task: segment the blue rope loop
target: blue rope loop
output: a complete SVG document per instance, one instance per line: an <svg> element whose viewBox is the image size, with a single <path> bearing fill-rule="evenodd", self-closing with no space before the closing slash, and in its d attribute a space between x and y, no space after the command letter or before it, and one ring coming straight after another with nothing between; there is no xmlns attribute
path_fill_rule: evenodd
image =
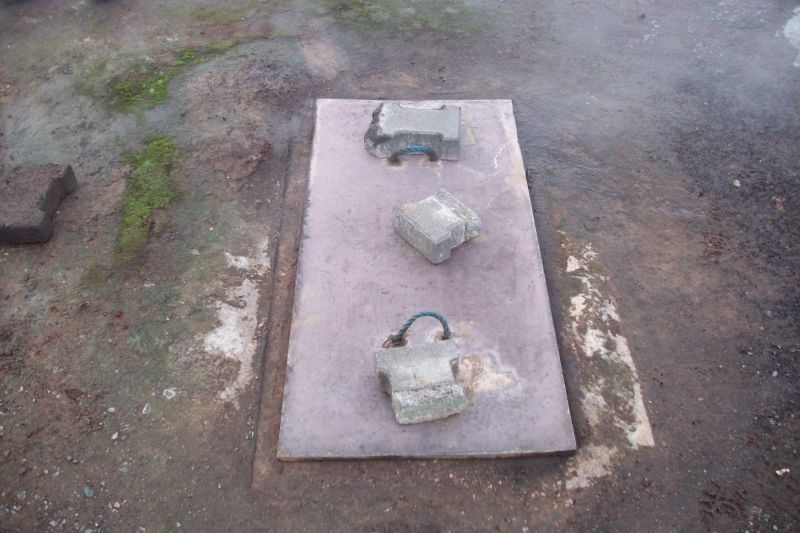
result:
<svg viewBox="0 0 800 533"><path fill-rule="evenodd" d="M427 146L423 145L410 145L404 149L404 153L410 154L411 153L422 153L430 155L435 153L433 149Z"/></svg>
<svg viewBox="0 0 800 533"><path fill-rule="evenodd" d="M399 156L406 154L424 154L428 156L430 161L435 161L438 159L438 155L434 149L425 145L410 145L391 154L390 161L399 161Z"/></svg>
<svg viewBox="0 0 800 533"><path fill-rule="evenodd" d="M388 337L382 346L386 348L404 346L406 343L405 336L413 323L418 319L424 317L431 317L437 319L441 324L443 328L442 340L448 340L451 336L451 331L445 318L440 313L433 311L421 311L414 314L402 325L397 334L393 334Z"/></svg>

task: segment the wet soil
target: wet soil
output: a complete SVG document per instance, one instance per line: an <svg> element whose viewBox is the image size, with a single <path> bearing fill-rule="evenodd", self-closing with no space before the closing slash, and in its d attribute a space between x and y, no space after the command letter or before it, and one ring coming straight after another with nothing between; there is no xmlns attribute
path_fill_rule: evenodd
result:
<svg viewBox="0 0 800 533"><path fill-rule="evenodd" d="M798 388L800 224L800 69L792 65L797 51L781 33L795 6L788 3L727 0L709 3L577 2L235 2L225 8L194 2L28 0L0 3L0 171L22 163L71 163L80 186L59 208L53 240L40 246L0 246L0 529L11 531L331 530L338 531L791 531L800 528ZM575 456L486 461L348 461L281 464L275 460L289 315L309 153L314 98L512 98L523 150L580 452ZM124 157L157 133L176 139L180 161L171 173L179 198L158 214L157 228L136 260L121 265L112 257L126 181L131 172ZM237 43L224 54L180 71L170 80L164 103L121 112L107 106L108 83L143 61L227 38ZM599 356L585 350L590 324L575 321L575 299L589 289L567 269L570 258L586 258L594 289L616 309L608 338L625 340L639 375L598 367ZM624 395L638 382L656 445L635 447L618 428L632 424ZM622 392L608 397L600 419L593 405L599 378Z"/></svg>

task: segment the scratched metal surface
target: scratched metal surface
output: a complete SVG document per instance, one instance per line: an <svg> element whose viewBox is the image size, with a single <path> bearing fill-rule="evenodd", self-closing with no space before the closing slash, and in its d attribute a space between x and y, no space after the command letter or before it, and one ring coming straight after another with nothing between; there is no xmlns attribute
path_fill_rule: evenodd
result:
<svg viewBox="0 0 800 533"><path fill-rule="evenodd" d="M432 163L421 157L407 157L397 166L366 153L362 138L378 101L352 100L318 100L313 151L291 331L278 454L280 459L381 457L386 456L433 457L504 456L566 452L576 449L539 247L510 100L446 101L462 107L462 159ZM463 382L470 390L471 404L466 412L444 420L408 426L396 424L388 397L378 389L372 352L413 313L424 309L441 311L451 323L463 362ZM392 206L399 201L415 201L429 195L442 186L477 212L483 221L483 234L454 250L451 258L441 265L431 265L392 230ZM436 320L422 319L411 328L410 343L433 342L438 331Z"/></svg>

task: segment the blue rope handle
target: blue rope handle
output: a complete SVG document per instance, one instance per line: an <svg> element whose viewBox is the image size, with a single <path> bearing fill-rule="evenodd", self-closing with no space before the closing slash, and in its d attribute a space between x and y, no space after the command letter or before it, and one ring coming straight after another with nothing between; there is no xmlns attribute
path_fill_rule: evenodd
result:
<svg viewBox="0 0 800 533"><path fill-rule="evenodd" d="M388 337L382 346L386 348L393 347L397 347L405 345L405 336L413 323L418 319L422 317L431 317L436 319L441 323L443 330L442 340L448 340L451 336L451 331L445 318L440 313L432 311L421 311L414 314L402 325L397 334L393 334Z"/></svg>
<svg viewBox="0 0 800 533"><path fill-rule="evenodd" d="M430 155L435 153L433 149L427 146L423 145L409 145L404 149L404 153L422 153Z"/></svg>
<svg viewBox="0 0 800 533"><path fill-rule="evenodd" d="M438 155L434 149L428 146L424 145L410 145L397 151L391 155L390 160L393 161L399 161L399 156L405 154L415 154L419 153L426 154L432 162L438 159Z"/></svg>

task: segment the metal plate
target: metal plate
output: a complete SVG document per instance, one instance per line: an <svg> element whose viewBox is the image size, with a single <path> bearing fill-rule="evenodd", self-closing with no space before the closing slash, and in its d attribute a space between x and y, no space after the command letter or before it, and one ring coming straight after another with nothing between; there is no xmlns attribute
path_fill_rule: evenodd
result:
<svg viewBox="0 0 800 533"><path fill-rule="evenodd" d="M507 456L567 452L576 448L540 253L511 102L506 100L444 102L462 107L462 159L432 163L420 156L406 156L399 166L370 155L363 147L363 135L378 101L350 100L318 100L314 142L289 347L278 455L280 459L381 457L386 456L431 457ZM412 314L425 309L440 311L449 319L462 357L466 385L470 387L472 404L465 412L444 420L407 426L395 422L388 397L378 387L371 353ZM443 186L482 217L483 234L455 249L450 260L433 266L392 230L392 208L395 203L423 198ZM435 342L438 322L422 318L411 330L410 343Z"/></svg>

